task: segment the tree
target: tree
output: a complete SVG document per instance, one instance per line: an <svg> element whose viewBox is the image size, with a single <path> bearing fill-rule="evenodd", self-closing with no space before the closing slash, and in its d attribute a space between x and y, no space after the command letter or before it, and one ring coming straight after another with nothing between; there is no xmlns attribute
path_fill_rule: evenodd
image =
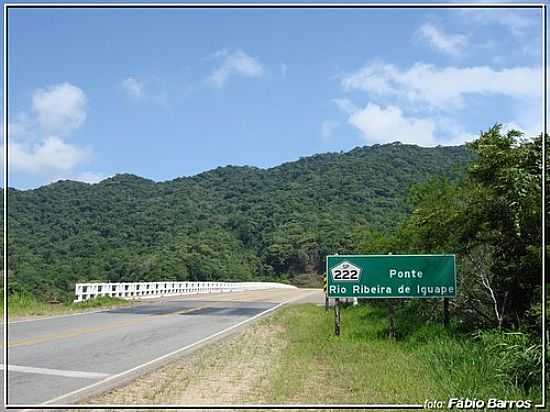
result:
<svg viewBox="0 0 550 412"><path fill-rule="evenodd" d="M474 156L463 181L453 184L446 180L437 178L415 188L412 192L413 212L399 230L399 238L408 240L411 249L423 253L458 252L461 269L461 295L457 303L465 315L472 314L480 322L493 318L495 326L519 326L537 295L540 288L541 260L541 136L528 140L523 138L520 132L513 130L503 134L501 124L496 124L468 146Z"/></svg>

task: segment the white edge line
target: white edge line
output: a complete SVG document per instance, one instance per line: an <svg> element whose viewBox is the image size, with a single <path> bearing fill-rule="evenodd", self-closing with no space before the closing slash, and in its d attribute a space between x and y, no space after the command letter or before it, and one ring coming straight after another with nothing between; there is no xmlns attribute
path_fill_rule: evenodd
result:
<svg viewBox="0 0 550 412"><path fill-rule="evenodd" d="M27 366L17 365L10 364L8 367L10 371L24 373L58 376L79 378L86 379L94 379L105 378L111 375L107 373L93 372L70 370L66 370L46 368L32 367ZM0 363L0 370L5 370L5 365Z"/></svg>
<svg viewBox="0 0 550 412"><path fill-rule="evenodd" d="M293 298L278 304L254 316L215 333L183 347L164 355L125 371L114 375L112 375L105 379L95 383L60 396L40 404L33 406L51 405L56 407L55 402L67 397L83 392L110 381L115 380L137 370L138 370L172 356L180 352L182 352L207 341L213 338L252 321L266 314L275 310L284 305L319 292L315 291L310 293ZM11 407L17 405L6 405Z"/></svg>

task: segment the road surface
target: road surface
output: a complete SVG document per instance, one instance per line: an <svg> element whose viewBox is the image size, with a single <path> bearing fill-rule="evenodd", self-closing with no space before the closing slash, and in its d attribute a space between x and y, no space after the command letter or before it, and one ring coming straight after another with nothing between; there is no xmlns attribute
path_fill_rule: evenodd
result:
<svg viewBox="0 0 550 412"><path fill-rule="evenodd" d="M75 403L80 399L136 376L169 360L171 356L182 355L213 339L219 338L246 325L247 321L260 315L284 302L309 302L322 303L321 290L280 289L264 291L255 291L167 298L134 306L93 313L64 316L8 323L8 405L35 405L48 402L58 405Z"/></svg>

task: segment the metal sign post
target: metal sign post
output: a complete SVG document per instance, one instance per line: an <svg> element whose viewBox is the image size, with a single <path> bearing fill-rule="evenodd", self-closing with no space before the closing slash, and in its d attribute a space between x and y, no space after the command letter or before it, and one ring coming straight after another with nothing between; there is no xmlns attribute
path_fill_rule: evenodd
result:
<svg viewBox="0 0 550 412"><path fill-rule="evenodd" d="M396 337L395 316L395 310L393 301L389 300L389 337L393 339Z"/></svg>
<svg viewBox="0 0 550 412"><path fill-rule="evenodd" d="M446 329L449 325L449 300L448 298L444 298L443 301L443 324Z"/></svg>
<svg viewBox="0 0 550 412"><path fill-rule="evenodd" d="M329 301L327 287L327 274L325 273L323 277L323 288L325 296L325 311L328 311L329 307Z"/></svg>
<svg viewBox="0 0 550 412"><path fill-rule="evenodd" d="M335 334L336 336L340 336L341 326L341 316L340 299L336 297L335 302Z"/></svg>

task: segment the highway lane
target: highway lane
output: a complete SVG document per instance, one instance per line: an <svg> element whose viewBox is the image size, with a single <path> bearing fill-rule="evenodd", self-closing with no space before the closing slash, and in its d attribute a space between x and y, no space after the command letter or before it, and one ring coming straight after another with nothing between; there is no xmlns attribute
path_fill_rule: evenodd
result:
<svg viewBox="0 0 550 412"><path fill-rule="evenodd" d="M69 403L63 395L106 380L116 381L120 374L202 340L264 312L285 301L322 301L319 291L293 289L280 289L265 291L236 292L225 294L171 297L145 303L135 306L73 316L64 316L32 321L12 322L8 323L8 404L26 405L39 404L56 399L55 404Z"/></svg>

